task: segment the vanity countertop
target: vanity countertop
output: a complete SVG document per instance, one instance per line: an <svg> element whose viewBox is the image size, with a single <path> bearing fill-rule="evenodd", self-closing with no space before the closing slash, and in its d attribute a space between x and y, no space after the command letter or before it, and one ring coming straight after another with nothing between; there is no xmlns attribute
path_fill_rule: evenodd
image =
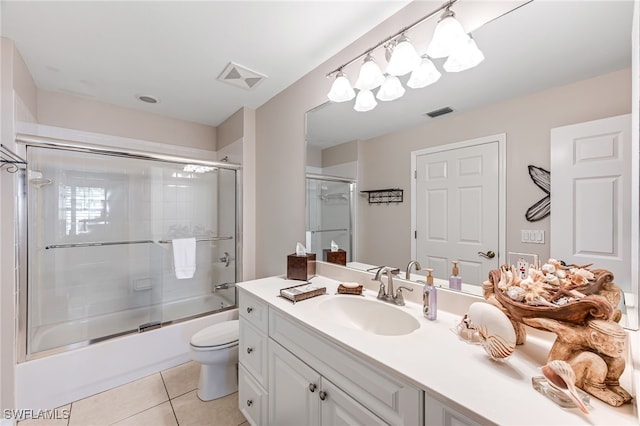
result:
<svg viewBox="0 0 640 426"><path fill-rule="evenodd" d="M302 283L278 277L272 277L236 284L242 289L267 302L271 307L291 316L335 343L378 367L401 377L421 389L435 393L468 409L487 420L499 424L538 425L639 425L639 419L635 408L636 400L620 408L613 408L592 397L591 402L592 409L587 416L576 409L562 409L532 388L531 377L541 375L539 367L544 364L554 336L549 333L530 333L525 344L521 346L505 361L497 362L490 359L482 347L464 342L450 330L460 321L460 316L439 309L437 321L430 321L422 316L422 305L410 302L396 308L405 311L419 320L420 328L403 336L381 336L342 326L333 321L328 321L318 304L332 297L363 297L376 301L376 292L366 289L363 296L335 296L339 281L318 275L312 279L312 284L326 286L327 294L294 303L278 296L280 289ZM627 363L627 368L620 381L626 389L635 394L636 390L632 385L632 363ZM632 331L631 340L638 338L637 333Z"/></svg>

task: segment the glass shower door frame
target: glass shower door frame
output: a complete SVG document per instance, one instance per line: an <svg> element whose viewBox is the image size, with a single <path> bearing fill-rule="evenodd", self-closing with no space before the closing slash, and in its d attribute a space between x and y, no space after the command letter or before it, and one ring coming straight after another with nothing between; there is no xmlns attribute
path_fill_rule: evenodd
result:
<svg viewBox="0 0 640 426"><path fill-rule="evenodd" d="M129 334L136 331L129 331L87 341L74 343L61 347L47 350L27 355L28 329L28 288L29 284L28 257L28 199L27 194L28 170L22 170L17 180L19 196L15 205L18 219L16 226L18 244L16 248L18 261L17 270L19 284L17 314L18 342L17 354L18 362L22 362L81 347L99 341L125 334ZM241 166L235 164L198 160L182 157L146 153L133 151L129 152L77 145L54 139L18 135L16 142L25 144L26 148L33 147L50 148L146 160L152 160L175 164L194 164L231 170L235 171L235 227L234 232L235 276L236 282L242 278L242 245L239 239L242 234L242 210L241 185L242 179ZM208 312L186 318L163 322L162 326L195 318L212 313ZM237 298L236 305L221 310L234 309L237 305Z"/></svg>
<svg viewBox="0 0 640 426"><path fill-rule="evenodd" d="M348 238L350 251L347 256L347 262L352 261L357 258L357 247L355 247L354 239L354 235L356 231L356 223L354 219L356 214L356 201L355 197L356 191L356 180L333 176L307 173L306 178L307 181L312 180L319 181L343 183L349 185L349 198L348 202L349 208L349 220ZM307 220L306 227L306 232L312 232L309 222L309 216L308 193L307 195L306 216ZM316 259L321 260L323 259L323 252L316 253Z"/></svg>

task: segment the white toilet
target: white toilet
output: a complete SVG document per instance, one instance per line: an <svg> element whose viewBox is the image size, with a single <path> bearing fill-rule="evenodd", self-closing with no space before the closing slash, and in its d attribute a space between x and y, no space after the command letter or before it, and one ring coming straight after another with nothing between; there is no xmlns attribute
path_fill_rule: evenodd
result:
<svg viewBox="0 0 640 426"><path fill-rule="evenodd" d="M238 390L238 373L237 375L239 320L232 320L212 325L194 334L190 341L190 354L192 360L201 364L198 391L198 396L202 401L207 401L228 395Z"/></svg>

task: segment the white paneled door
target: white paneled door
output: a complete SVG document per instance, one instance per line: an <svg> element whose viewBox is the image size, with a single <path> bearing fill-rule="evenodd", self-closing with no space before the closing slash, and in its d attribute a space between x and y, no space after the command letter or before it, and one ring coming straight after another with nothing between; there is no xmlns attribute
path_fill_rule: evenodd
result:
<svg viewBox="0 0 640 426"><path fill-rule="evenodd" d="M486 280L490 269L497 269L504 253L504 178L501 174L503 168L506 135L502 134L419 151L413 153L415 185L412 212L415 233L413 253L416 259L434 269L434 277L445 279L451 275L452 260L458 260L463 282L479 285Z"/></svg>
<svg viewBox="0 0 640 426"><path fill-rule="evenodd" d="M631 115L627 114L558 128L551 129L551 239L550 252L552 257L561 259L568 263L585 264L593 263L596 268L607 269L614 273L616 283L624 289L630 289L631 239L630 217L631 205Z"/></svg>

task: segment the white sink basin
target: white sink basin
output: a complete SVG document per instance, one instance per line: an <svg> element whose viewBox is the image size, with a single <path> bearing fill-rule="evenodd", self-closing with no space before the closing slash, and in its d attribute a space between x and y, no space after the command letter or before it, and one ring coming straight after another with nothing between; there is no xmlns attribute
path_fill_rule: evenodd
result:
<svg viewBox="0 0 640 426"><path fill-rule="evenodd" d="M382 301L367 299L356 296L336 296L321 302L319 307L328 320L342 326L378 335L391 336L396 336L409 334L420 327L419 321L408 313L395 306Z"/></svg>

